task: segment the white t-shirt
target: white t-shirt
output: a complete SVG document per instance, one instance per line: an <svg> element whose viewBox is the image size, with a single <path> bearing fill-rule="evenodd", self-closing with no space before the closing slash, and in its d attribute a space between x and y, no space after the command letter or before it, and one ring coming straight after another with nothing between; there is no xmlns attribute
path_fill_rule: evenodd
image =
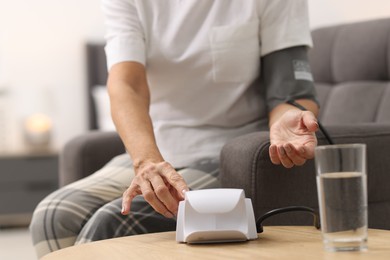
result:
<svg viewBox="0 0 390 260"><path fill-rule="evenodd" d="M259 75L260 56L284 48L302 45L312 46L307 11L307 4L304 0L137 0L101 0L106 19L107 32L106 37L107 43L105 48L108 62L108 68L117 63L125 61L135 61L145 65L151 96L150 112L159 149L166 160L176 167L182 167L202 158L218 156L222 147L229 139L247 133L259 130L265 123L267 116L264 95L257 79Z"/></svg>

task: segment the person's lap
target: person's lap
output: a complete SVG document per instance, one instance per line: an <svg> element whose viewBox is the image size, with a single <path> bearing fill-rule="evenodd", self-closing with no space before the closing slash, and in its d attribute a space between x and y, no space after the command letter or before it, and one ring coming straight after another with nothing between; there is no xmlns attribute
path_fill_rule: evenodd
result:
<svg viewBox="0 0 390 260"><path fill-rule="evenodd" d="M81 243L115 237L173 230L175 229L175 220L166 218L154 211L141 196L136 197L132 204L132 212L126 216L121 215L121 196L130 184L134 176L134 173L130 159L127 153L116 157L100 170L90 176L62 188L46 197L36 208L30 227L34 244L39 256L61 248ZM219 187L218 177L218 161L206 159L179 171L191 189L199 189Z"/></svg>
<svg viewBox="0 0 390 260"><path fill-rule="evenodd" d="M138 196L133 200L130 214L126 215L121 215L122 202L122 198L118 198L106 204L95 212L91 218L84 226L77 238L76 244L84 243L113 237L117 237L157 232L170 231L175 230L176 224L175 219L169 219L156 212L145 200L142 196ZM213 188L219 187L219 183L217 178L218 174L218 161L214 160L206 159L179 171L190 188L196 190L196 189ZM105 227L103 228L96 228L98 227Z"/></svg>

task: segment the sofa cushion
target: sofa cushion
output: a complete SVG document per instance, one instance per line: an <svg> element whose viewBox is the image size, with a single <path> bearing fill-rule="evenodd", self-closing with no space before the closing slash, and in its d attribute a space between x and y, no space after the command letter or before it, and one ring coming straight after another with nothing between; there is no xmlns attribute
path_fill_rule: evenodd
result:
<svg viewBox="0 0 390 260"><path fill-rule="evenodd" d="M385 81L390 79L390 18L354 23L317 29L312 32L314 47L310 53L310 58L314 78L316 82L339 83L350 81L371 80Z"/></svg>
<svg viewBox="0 0 390 260"><path fill-rule="evenodd" d="M312 32L313 44L313 48L309 52L309 58L313 75L316 82L332 83L334 82L332 68L332 50L333 42L336 37L338 31L338 27L326 27L324 28L317 29Z"/></svg>
<svg viewBox="0 0 390 260"><path fill-rule="evenodd" d="M346 125L364 123L390 123L390 99L390 18L386 18L327 27L317 29L312 32L314 47L309 53L310 60L321 109L319 118L326 125Z"/></svg>
<svg viewBox="0 0 390 260"><path fill-rule="evenodd" d="M379 123L386 124L390 124L390 83L388 83L385 91L383 94L379 107L376 121Z"/></svg>
<svg viewBox="0 0 390 260"><path fill-rule="evenodd" d="M374 123L379 121L384 122L390 122L390 113L387 113L388 109L390 86L388 82L371 82L364 81L360 82L355 82L339 84L332 86L328 94L323 91L318 91L320 95L326 95L326 97L321 97L322 102L323 102L321 110L322 110L320 119L324 125L345 125L367 123Z"/></svg>
<svg viewBox="0 0 390 260"><path fill-rule="evenodd" d="M335 82L357 81L364 80L375 80L382 81L389 80L389 61L388 57L389 47L390 19L384 19L356 24L352 24L339 27L339 31L334 41L332 56L333 63L332 70Z"/></svg>
<svg viewBox="0 0 390 260"><path fill-rule="evenodd" d="M333 86L332 84L324 83L315 83L316 92L317 92L318 101L320 104L320 110L319 119L322 120L323 116L323 111L325 111L327 102L326 101L328 98L333 88Z"/></svg>

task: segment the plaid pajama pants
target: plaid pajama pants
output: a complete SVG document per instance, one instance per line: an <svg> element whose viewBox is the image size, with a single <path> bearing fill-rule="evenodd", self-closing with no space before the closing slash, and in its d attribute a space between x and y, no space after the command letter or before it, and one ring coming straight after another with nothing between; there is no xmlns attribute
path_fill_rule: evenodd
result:
<svg viewBox="0 0 390 260"><path fill-rule="evenodd" d="M32 220L30 224L30 231L32 235L33 243L39 258L53 251L74 245L109 238L149 233L175 230L176 224L175 220L166 218L154 211L152 207L140 196L136 197L132 204L131 213L125 217L121 213L121 195L129 186L134 176L134 172L130 158L126 153L116 157L100 170L93 174L83 179L68 185L54 192L41 201L34 211ZM205 159L178 171L191 189L219 188L218 173L218 159Z"/></svg>

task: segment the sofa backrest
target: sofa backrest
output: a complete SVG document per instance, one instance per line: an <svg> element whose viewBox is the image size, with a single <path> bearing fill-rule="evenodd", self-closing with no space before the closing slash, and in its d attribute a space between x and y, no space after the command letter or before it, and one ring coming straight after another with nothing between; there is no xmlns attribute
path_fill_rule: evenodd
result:
<svg viewBox="0 0 390 260"><path fill-rule="evenodd" d="M317 29L312 32L314 46L309 53L310 61L321 108L320 119L325 125L342 125L366 123L390 123L390 18L339 25Z"/></svg>

